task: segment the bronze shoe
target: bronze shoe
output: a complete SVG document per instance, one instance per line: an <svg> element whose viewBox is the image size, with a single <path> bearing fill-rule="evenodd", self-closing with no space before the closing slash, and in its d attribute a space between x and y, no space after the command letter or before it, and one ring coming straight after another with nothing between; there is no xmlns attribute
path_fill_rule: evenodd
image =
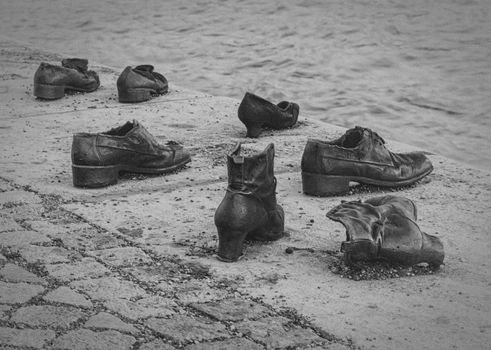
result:
<svg viewBox="0 0 491 350"><path fill-rule="evenodd" d="M227 157L228 163L228 184L227 191L215 214L215 223L217 227L219 239L218 258L223 261L230 262L238 260L243 255L243 244L245 239L267 241L277 240L284 235L284 213L282 207L276 202L276 179L274 175L274 144L269 144L263 152L250 157L240 156L241 147L240 142Z"/></svg>
<svg viewBox="0 0 491 350"><path fill-rule="evenodd" d="M286 101L282 101L276 105L254 94L247 92L244 97L238 109L238 117L245 125L247 129L247 137L256 138L259 136L263 127L267 127L273 129L284 129L292 126L298 121L299 108L298 104Z"/></svg>
<svg viewBox="0 0 491 350"><path fill-rule="evenodd" d="M140 65L133 68L129 66L125 68L118 78L117 82L118 96L120 102L132 103L145 101L150 99L155 96L164 94L168 92L168 80L161 74L154 71L154 67L151 65Z"/></svg>
<svg viewBox="0 0 491 350"><path fill-rule="evenodd" d="M391 187L409 185L421 179L432 172L433 166L429 159L421 152L403 153L399 154L389 151L385 146L385 141L375 132L367 128L357 127L349 130L341 137L332 141L325 141L309 139L305 147L301 162L303 190L306 194L317 196L326 196L346 193L349 189L349 181L360 183Z"/></svg>
<svg viewBox="0 0 491 350"><path fill-rule="evenodd" d="M180 145L172 140L163 145L159 144L151 134L136 120L102 133L78 133L74 135L71 154L72 160L73 184L78 187L86 187L91 188L102 187L117 183L120 172L129 172L149 174L161 174L173 171L182 167L191 160L189 153Z"/></svg>
<svg viewBox="0 0 491 350"><path fill-rule="evenodd" d="M50 100L62 98L66 92L91 92L96 90L100 85L99 78L96 72L87 69L89 60L76 58L69 59L64 59L61 66L52 65L48 63L42 62L35 73L34 78L34 88L33 92L34 96L43 99L50 99Z"/></svg>
<svg viewBox="0 0 491 350"><path fill-rule="evenodd" d="M420 263L427 263L431 266L438 267L443 263L444 257L443 244L439 238L422 232L416 222L417 218L417 210L413 202L407 198L388 195L369 199L364 202L358 201L344 202L331 210L325 215L330 219L342 223L346 229L346 239L341 246L341 250L344 254L345 261L348 265L360 261L385 260L395 264L409 266Z"/></svg>

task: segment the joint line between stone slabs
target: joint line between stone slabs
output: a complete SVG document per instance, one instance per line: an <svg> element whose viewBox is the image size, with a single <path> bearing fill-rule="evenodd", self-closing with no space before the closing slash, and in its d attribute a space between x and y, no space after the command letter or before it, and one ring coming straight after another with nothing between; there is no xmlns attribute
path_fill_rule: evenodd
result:
<svg viewBox="0 0 491 350"><path fill-rule="evenodd" d="M134 191L126 189L123 191L118 191L109 193L95 194L90 194L90 189L86 190L89 191L87 194L75 195L73 198L74 201L83 201L91 203L96 203L111 199L115 199L123 196L127 196L143 194L149 192L153 192L158 191L164 193L170 193L181 188L194 188L199 186L203 186L210 185L222 182L227 182L227 179L212 179L208 180L188 182L178 182L174 184L157 187L150 187ZM299 171L288 169L283 169L285 170L275 171L275 175L282 174L295 173Z"/></svg>
<svg viewBox="0 0 491 350"><path fill-rule="evenodd" d="M53 115L68 114L77 112L81 112L97 110L105 110L119 108L127 109L136 108L135 104L125 104L123 105L119 105L103 107L93 108L89 108L73 110L66 111L52 112L40 113L30 114L26 114L18 116L14 116L5 118L2 120L22 119L26 119L30 118L48 116ZM186 98L170 100L145 102L145 104L140 104L137 106L145 106L158 104L172 102L189 101L198 99L213 98L215 96L197 96L199 97ZM46 101L43 101L39 103L46 103Z"/></svg>

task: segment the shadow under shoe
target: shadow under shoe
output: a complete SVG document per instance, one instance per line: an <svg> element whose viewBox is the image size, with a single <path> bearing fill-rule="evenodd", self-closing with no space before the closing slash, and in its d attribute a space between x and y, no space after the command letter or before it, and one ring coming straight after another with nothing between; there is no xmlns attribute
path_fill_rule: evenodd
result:
<svg viewBox="0 0 491 350"><path fill-rule="evenodd" d="M120 172L128 172L148 174L162 174L174 171L181 168L191 160L189 153L179 144L173 141L169 141L165 145L159 144L151 134L136 120L102 133L93 134L87 133L78 133L73 136L72 151L71 150L72 160L73 184L77 187L95 188L108 186L117 183Z"/></svg>
<svg viewBox="0 0 491 350"><path fill-rule="evenodd" d="M41 99L48 99L50 100L62 98L66 93L75 92L91 92L96 90L100 85L99 77L96 72L88 69L88 60L78 58L62 59L62 65L58 66L42 62L36 71L34 77L34 86L33 95Z"/></svg>
<svg viewBox="0 0 491 350"><path fill-rule="evenodd" d="M350 264L360 261L386 260L394 264L409 266L420 263L427 263L431 266L438 267L443 263L444 257L443 245L439 238L422 232L416 223L417 213L414 203L407 198L394 196L384 196L369 199L364 202L359 201L345 202L329 211L326 216L335 221L342 223L346 229L346 241L342 242L341 250L344 254L345 263Z"/></svg>
<svg viewBox="0 0 491 350"><path fill-rule="evenodd" d="M161 74L154 71L154 67L151 65L140 65L133 68L129 66L125 68L118 78L117 82L118 96L120 102L129 103L134 103L146 101L152 98L152 96L156 96L164 94L168 92L168 80Z"/></svg>
<svg viewBox="0 0 491 350"><path fill-rule="evenodd" d="M218 258L223 261L230 262L236 261L243 255L243 244L246 239L265 241L277 240L284 235L284 213L282 207L276 203L276 179L274 175L274 144L269 144L263 152L250 157L240 156L240 142L227 157L228 165L228 185L226 194L216 211L215 218L219 239Z"/></svg>
<svg viewBox="0 0 491 350"><path fill-rule="evenodd" d="M291 127L297 122L299 113L299 108L298 104L286 101L282 101L276 105L254 94L247 92L238 108L238 117L247 128L247 137L253 138L257 138L261 132L263 127L267 127L273 129L283 129Z"/></svg>

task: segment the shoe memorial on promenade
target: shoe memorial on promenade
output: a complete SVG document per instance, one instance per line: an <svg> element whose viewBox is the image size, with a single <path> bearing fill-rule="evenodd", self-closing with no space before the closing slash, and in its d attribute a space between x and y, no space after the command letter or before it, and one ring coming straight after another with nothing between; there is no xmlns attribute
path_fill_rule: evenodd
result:
<svg viewBox="0 0 491 350"><path fill-rule="evenodd" d="M117 183L119 174L122 171L147 174L161 174L174 171L182 167L191 160L189 153L179 144L173 141L169 141L164 145L159 144L151 134L137 121L133 121L105 132L99 133L78 133L74 135L71 152L72 160L73 184L78 187L87 187L91 188L108 186Z"/></svg>
<svg viewBox="0 0 491 350"><path fill-rule="evenodd" d="M47 99L52 100L64 97L66 92L91 92L96 90L100 85L99 77L96 72L88 69L88 59L70 58L68 59L63 59L61 66L54 65L44 62L41 63L34 75L34 86L33 95L41 99Z"/></svg>
<svg viewBox="0 0 491 350"><path fill-rule="evenodd" d="M164 94L168 92L168 80L161 74L154 71L154 67L151 65L139 65L134 68L127 66L120 75L117 80L118 97L120 102L131 103L142 102L150 99L155 96Z"/></svg>
<svg viewBox="0 0 491 350"><path fill-rule="evenodd" d="M394 264L409 266L421 263L427 263L434 268L443 264L444 256L443 244L439 238L422 232L416 222L417 218L417 210L415 204L410 200L403 197L387 195L368 199L364 202L358 201L345 202L335 207L326 214L327 217L344 225L346 229L346 240L342 243L341 248L346 264L352 264L358 262L380 260L384 260Z"/></svg>
<svg viewBox="0 0 491 350"><path fill-rule="evenodd" d="M251 93L247 92L238 108L238 117L245 125L247 129L247 137L253 138L257 138L261 132L263 127L274 129L283 129L291 127L297 122L299 113L299 108L298 104L286 101L281 101L276 105L262 98Z"/></svg>
<svg viewBox="0 0 491 350"><path fill-rule="evenodd" d="M404 153L399 154L389 151L385 146L385 141L375 132L367 128L357 127L348 130L342 137L332 141L325 141L308 139L302 156L301 165L303 190L307 195L326 196L348 193L350 181L372 185L393 187L409 185L421 179L432 172L433 166L429 159L421 152Z"/></svg>
<svg viewBox="0 0 491 350"><path fill-rule="evenodd" d="M250 156L240 156L241 146L239 142L227 157L228 177L228 185L225 196L216 211L214 219L217 227L219 240L218 257L221 261L232 262L237 260L243 255L243 244L246 239L264 241L276 240L282 237L284 233L284 213L282 207L276 202L276 179L274 175L274 144L269 144L263 152Z"/></svg>

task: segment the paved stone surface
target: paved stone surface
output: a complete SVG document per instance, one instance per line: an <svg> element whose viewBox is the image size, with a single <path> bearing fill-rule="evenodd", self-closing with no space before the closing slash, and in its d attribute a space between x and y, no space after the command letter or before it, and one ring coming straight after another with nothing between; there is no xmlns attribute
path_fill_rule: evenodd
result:
<svg viewBox="0 0 491 350"><path fill-rule="evenodd" d="M138 349L139 350L175 350L176 348L169 344L161 340L155 340L150 342L142 344Z"/></svg>
<svg viewBox="0 0 491 350"><path fill-rule="evenodd" d="M127 350L131 349L136 340L134 337L112 330L108 331L95 332L87 329L78 329L80 330L71 331L59 337L53 342L52 349L55 350L121 350Z"/></svg>
<svg viewBox="0 0 491 350"><path fill-rule="evenodd" d="M184 303L194 303L219 300L230 296L226 290L214 288L209 285L209 281L203 280L190 280L177 283L161 282L155 287L166 293L175 295L178 300Z"/></svg>
<svg viewBox="0 0 491 350"><path fill-rule="evenodd" d="M265 349L262 346L244 338L232 338L234 339L229 339L218 341L203 343L189 345L184 348L186 350L247 350L261 350Z"/></svg>
<svg viewBox="0 0 491 350"><path fill-rule="evenodd" d="M46 281L34 274L17 265L9 263L4 266L4 267L0 269L0 278L7 282L22 282L40 284L46 284Z"/></svg>
<svg viewBox="0 0 491 350"><path fill-rule="evenodd" d="M307 347L315 343L324 343L325 339L321 338L311 331L297 326L289 326L288 324L290 320L283 317L268 317L254 321L247 321L236 324L236 327L238 331L264 344L269 348L273 348L302 347L302 346Z"/></svg>
<svg viewBox="0 0 491 350"><path fill-rule="evenodd" d="M75 281L70 283L70 286L75 289L82 291L90 296L94 300L103 300L126 299L137 298L147 296L145 291L134 283L113 277L103 277L95 279Z"/></svg>
<svg viewBox="0 0 491 350"><path fill-rule="evenodd" d="M222 321L234 321L259 318L269 313L269 310L265 307L255 302L241 299L224 299L216 302L200 303L192 303L191 306L196 309L210 316Z"/></svg>
<svg viewBox="0 0 491 350"><path fill-rule="evenodd" d="M39 246L33 245L29 245L24 247L19 250L20 255L29 263L41 263L45 264L56 263L63 263L70 262L74 259L81 259L81 254L71 251L65 249L57 246L51 247Z"/></svg>
<svg viewBox="0 0 491 350"><path fill-rule="evenodd" d="M164 317L173 315L178 307L174 301L170 299L158 296L149 296L151 297L142 298L134 301L123 299L115 299L109 300L104 303L105 307L123 316L132 320L136 320L153 316L154 317Z"/></svg>
<svg viewBox="0 0 491 350"><path fill-rule="evenodd" d="M159 318L150 318L145 323L147 326L162 336L167 337L175 341L182 343L193 341L197 341L210 340L220 338L226 338L230 337L224 325L217 323L205 318L199 317L193 317L182 315L178 315L169 319Z"/></svg>
<svg viewBox="0 0 491 350"><path fill-rule="evenodd" d="M55 332L51 330L33 329L16 329L12 328L0 327L0 345L14 346L19 347L27 347L32 348L39 349L43 348L46 343L55 338Z"/></svg>
<svg viewBox="0 0 491 350"><path fill-rule="evenodd" d="M69 326L86 315L84 313L76 308L63 306L43 305L37 306L29 306L18 309L13 314L10 321L27 325L34 327L40 327L61 328L65 329L71 327Z"/></svg>
<svg viewBox="0 0 491 350"><path fill-rule="evenodd" d="M9 232L4 232L0 233L0 245L6 247L20 247L27 246L32 244L48 243L52 241L45 235L37 232L31 231L11 231Z"/></svg>
<svg viewBox="0 0 491 350"><path fill-rule="evenodd" d="M106 312L101 312L96 315L92 316L84 325L85 328L115 330L124 333L128 333L134 335L139 333L138 329L129 324L124 322L115 316Z"/></svg>
<svg viewBox="0 0 491 350"><path fill-rule="evenodd" d="M0 320L6 320L7 318L7 312L11 310L11 306L10 305L0 304Z"/></svg>
<svg viewBox="0 0 491 350"><path fill-rule="evenodd" d="M66 282L68 281L89 278L94 278L101 277L110 273L110 271L104 266L96 261L92 258L82 258L81 261L77 261L72 263L66 264L51 264L45 265L47 271L49 275L53 277Z"/></svg>
<svg viewBox="0 0 491 350"><path fill-rule="evenodd" d="M109 265L118 267L138 265L147 264L152 262L149 256L143 252L140 248L134 247L113 248L93 251L88 253L98 258L105 263Z"/></svg>
<svg viewBox="0 0 491 350"><path fill-rule="evenodd" d="M32 192L30 192L19 190L12 191L0 192L0 205L7 206L12 206L26 204L37 204L41 203L41 198Z"/></svg>
<svg viewBox="0 0 491 350"><path fill-rule="evenodd" d="M23 283L9 283L0 281L0 303L11 304L15 304L28 302L31 299L45 290L42 286L38 285Z"/></svg>
<svg viewBox="0 0 491 350"><path fill-rule="evenodd" d="M84 295L80 294L65 286L61 286L56 289L51 291L44 296L43 295L43 299L49 302L53 302L86 308L91 308L93 305L91 301L87 299Z"/></svg>
<svg viewBox="0 0 491 350"><path fill-rule="evenodd" d="M13 218L4 216L0 216L0 232L13 231L23 230L21 226L17 224Z"/></svg>

